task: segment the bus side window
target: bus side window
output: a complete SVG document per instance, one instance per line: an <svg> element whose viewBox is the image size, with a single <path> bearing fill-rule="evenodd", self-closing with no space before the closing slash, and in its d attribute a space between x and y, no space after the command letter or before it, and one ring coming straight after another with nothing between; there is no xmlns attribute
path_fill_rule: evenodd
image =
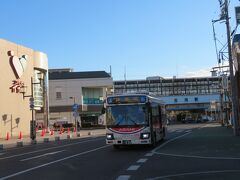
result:
<svg viewBox="0 0 240 180"><path fill-rule="evenodd" d="M159 122L161 128L162 126L162 111L161 106L158 106L159 114Z"/></svg>

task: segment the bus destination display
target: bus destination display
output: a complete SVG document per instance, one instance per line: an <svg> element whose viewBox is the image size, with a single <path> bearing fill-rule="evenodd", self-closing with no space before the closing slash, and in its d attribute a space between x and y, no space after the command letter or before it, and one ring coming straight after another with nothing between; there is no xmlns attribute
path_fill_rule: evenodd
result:
<svg viewBox="0 0 240 180"><path fill-rule="evenodd" d="M107 103L110 104L122 104L137 103L146 103L146 96L119 96L117 97L108 97L107 99Z"/></svg>

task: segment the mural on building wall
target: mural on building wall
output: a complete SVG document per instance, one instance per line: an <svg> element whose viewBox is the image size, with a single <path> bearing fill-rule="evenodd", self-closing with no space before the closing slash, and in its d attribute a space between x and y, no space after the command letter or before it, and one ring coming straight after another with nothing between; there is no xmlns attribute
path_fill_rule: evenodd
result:
<svg viewBox="0 0 240 180"><path fill-rule="evenodd" d="M24 86L24 82L20 80L21 77L26 69L27 65L27 61L28 57L27 55L23 55L20 58L14 55L14 51L8 51L8 55L10 56L10 64L12 68L16 78L17 79L12 81L12 86L9 88L13 91L11 92L19 93L21 88L25 87Z"/></svg>

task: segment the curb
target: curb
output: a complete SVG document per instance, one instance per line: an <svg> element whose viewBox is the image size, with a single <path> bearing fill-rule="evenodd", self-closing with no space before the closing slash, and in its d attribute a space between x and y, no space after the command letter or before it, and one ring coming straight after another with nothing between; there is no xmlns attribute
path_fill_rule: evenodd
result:
<svg viewBox="0 0 240 180"><path fill-rule="evenodd" d="M28 141L18 140L16 138L16 141L11 143L9 143L3 144L5 143L0 144L0 150L4 150L9 149L23 147L39 144L47 143L52 142L57 142L63 140L72 140L92 136L101 136L105 135L105 131L104 133L101 133L87 132L83 134L78 133L73 135L74 134L69 134L65 136L62 137L58 136L41 138L36 140L26 140Z"/></svg>

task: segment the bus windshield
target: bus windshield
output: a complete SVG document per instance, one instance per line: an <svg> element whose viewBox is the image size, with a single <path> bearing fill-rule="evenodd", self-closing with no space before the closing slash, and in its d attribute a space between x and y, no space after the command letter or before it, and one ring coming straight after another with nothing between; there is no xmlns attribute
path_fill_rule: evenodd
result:
<svg viewBox="0 0 240 180"><path fill-rule="evenodd" d="M107 125L123 126L128 125L126 126L133 125L145 125L147 124L146 107L145 105L120 105L116 106L108 106L107 108L106 115L106 119Z"/></svg>

